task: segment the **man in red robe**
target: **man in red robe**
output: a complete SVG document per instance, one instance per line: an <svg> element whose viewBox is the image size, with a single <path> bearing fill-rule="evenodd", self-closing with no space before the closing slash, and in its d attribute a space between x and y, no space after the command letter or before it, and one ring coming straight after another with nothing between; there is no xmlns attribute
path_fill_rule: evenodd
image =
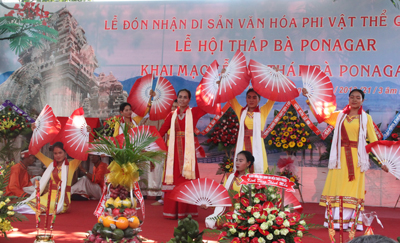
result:
<svg viewBox="0 0 400 243"><path fill-rule="evenodd" d="M89 154L89 161L94 165L93 169L93 173L89 173L89 171L85 169L81 164L78 169L86 175L80 179L77 183L72 186L71 191L72 194L79 194L87 198L94 199L99 199L101 198L104 181L105 174L109 173L108 166L107 164L101 161L101 156L93 154Z"/></svg>
<svg viewBox="0 0 400 243"><path fill-rule="evenodd" d="M32 186L32 182L30 180L30 175L28 174L27 167L31 165L35 162L35 156L30 154L29 154L28 150L24 150L26 151L21 152L21 155L22 161L16 164L11 167L10 176L9 182L6 188L6 196L11 196L26 197L30 195L30 193L26 193L23 188Z"/></svg>

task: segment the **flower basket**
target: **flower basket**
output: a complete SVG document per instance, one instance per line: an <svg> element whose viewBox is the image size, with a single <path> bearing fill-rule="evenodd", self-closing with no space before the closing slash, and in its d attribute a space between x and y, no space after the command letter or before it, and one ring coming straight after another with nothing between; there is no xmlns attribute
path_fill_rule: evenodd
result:
<svg viewBox="0 0 400 243"><path fill-rule="evenodd" d="M295 109L291 106L289 109L268 136L266 140L268 145L272 149L277 149L292 154L302 150L308 149L312 149L313 145L310 139L310 135L312 134L312 131L298 115Z"/></svg>
<svg viewBox="0 0 400 243"><path fill-rule="evenodd" d="M309 234L309 227L314 225L307 224L305 219L313 215L305 215L290 211L289 207L283 207L281 198L278 188L270 186L257 185L242 186L242 191L233 197L237 201L234 205L235 211L227 212L222 218L228 220L223 225L222 232L219 237L219 241L224 242L250 242L254 243L275 242L284 243L282 242L293 243L302 242L302 237Z"/></svg>

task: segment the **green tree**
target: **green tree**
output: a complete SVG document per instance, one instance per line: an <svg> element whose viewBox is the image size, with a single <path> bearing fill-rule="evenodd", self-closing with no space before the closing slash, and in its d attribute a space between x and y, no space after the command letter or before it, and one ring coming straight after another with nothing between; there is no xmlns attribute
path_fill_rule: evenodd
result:
<svg viewBox="0 0 400 243"><path fill-rule="evenodd" d="M24 50L32 46L40 48L44 47L44 41L57 42L58 31L48 26L47 22L50 15L50 11L45 11L43 6L40 7L40 3L29 2L18 4L11 8L0 1L0 6L10 10L4 17L0 17L0 40L5 40L10 42L10 48L18 55Z"/></svg>

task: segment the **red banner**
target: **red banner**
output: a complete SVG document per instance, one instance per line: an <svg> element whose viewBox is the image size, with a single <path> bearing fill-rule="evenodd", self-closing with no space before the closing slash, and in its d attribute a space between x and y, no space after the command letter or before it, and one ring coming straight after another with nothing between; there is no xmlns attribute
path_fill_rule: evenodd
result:
<svg viewBox="0 0 400 243"><path fill-rule="evenodd" d="M294 187L295 183L289 180L289 178L282 176L273 175L259 174L254 173L252 174L248 174L244 176L241 177L242 181L239 183L244 185L251 184L256 184L273 186L278 187L285 189L286 192L295 192L295 191Z"/></svg>
<svg viewBox="0 0 400 243"><path fill-rule="evenodd" d="M106 179L106 177L103 183L103 190L101 198L94 212L94 214L97 218L98 217L103 213L105 206L107 190Z"/></svg>
<svg viewBox="0 0 400 243"><path fill-rule="evenodd" d="M144 222L145 216L145 208L144 199L142 194L140 190L139 184L140 183L136 182L134 184L134 193L137 199L139 200L142 213L143 217L141 224L141 226Z"/></svg>
<svg viewBox="0 0 400 243"><path fill-rule="evenodd" d="M321 131L313 124L309 118L301 108L297 101L293 99L293 100L289 101L291 102L293 106L301 117L309 127L316 135L320 135L321 133Z"/></svg>

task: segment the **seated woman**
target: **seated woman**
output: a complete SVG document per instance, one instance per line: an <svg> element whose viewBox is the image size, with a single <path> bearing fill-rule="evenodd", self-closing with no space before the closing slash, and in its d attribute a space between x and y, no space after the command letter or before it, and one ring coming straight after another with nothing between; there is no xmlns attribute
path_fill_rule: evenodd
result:
<svg viewBox="0 0 400 243"><path fill-rule="evenodd" d="M126 124L127 125L129 129L138 126L139 122L143 119L143 117L137 116L132 117L133 112L130 104L128 103L122 103L120 106L120 112L121 118L120 123L116 123L114 132L113 137L115 137L119 135L119 134L123 134L123 130Z"/></svg>
<svg viewBox="0 0 400 243"><path fill-rule="evenodd" d="M239 193L241 190L241 186L240 182L242 181L241 177L249 173L249 169L253 166L255 159L253 155L248 151L242 151L237 154L237 156L234 167L236 171L228 175L224 182L224 186L225 186L227 190L233 190ZM205 221L206 227L212 229L216 228L216 223L215 218L224 214L226 210L226 207L216 207L213 214L207 217ZM234 211L234 205L228 210L230 211ZM202 208L208 208L203 206L202 206Z"/></svg>
<svg viewBox="0 0 400 243"><path fill-rule="evenodd" d="M51 193L50 213L53 213L57 191L57 185L61 180L61 191L59 197L59 202L57 208L57 214L66 212L70 205L71 199L71 185L74 173L80 165L81 161L76 159L69 161L67 159L67 155L64 149L64 145L60 142L53 143L52 150L54 159L51 159L39 152L35 155L47 168L40 181L40 192L41 194L40 201L42 213L46 211L48 202L48 193ZM23 201L23 202L28 204L17 206L16 211L23 214L35 214L34 210L36 202L36 194L34 191L29 198ZM53 186L49 187L50 178ZM33 122L32 129L34 130L36 127ZM91 132L91 128L88 125L87 129Z"/></svg>

